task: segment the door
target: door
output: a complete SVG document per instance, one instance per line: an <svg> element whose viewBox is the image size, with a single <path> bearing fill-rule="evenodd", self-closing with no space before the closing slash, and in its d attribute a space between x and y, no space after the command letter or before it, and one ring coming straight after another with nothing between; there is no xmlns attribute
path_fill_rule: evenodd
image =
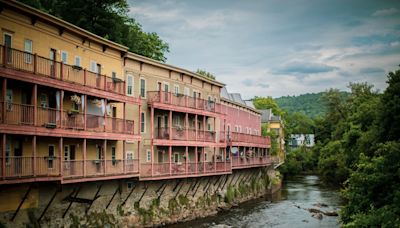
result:
<svg viewBox="0 0 400 228"><path fill-rule="evenodd" d="M97 75L96 78L96 87L99 88L101 87L101 64L97 64L96 67L97 65L96 70Z"/></svg>
<svg viewBox="0 0 400 228"><path fill-rule="evenodd" d="M27 90L22 90L21 95L21 104L22 102L21 109L21 123L25 124L29 124L33 122L33 121L30 120L32 117L33 112L32 114L33 109L31 109L30 103L30 99L27 98L29 97L28 95L26 91Z"/></svg>
<svg viewBox="0 0 400 228"><path fill-rule="evenodd" d="M168 84L164 84L164 93L165 101L168 102L169 100L169 85Z"/></svg>
<svg viewBox="0 0 400 228"><path fill-rule="evenodd" d="M163 138L168 139L169 137L169 133L168 124L169 120L168 122L169 119L168 116L164 116L164 126L163 130L164 134L163 133Z"/></svg>
<svg viewBox="0 0 400 228"><path fill-rule="evenodd" d="M15 174L21 174L23 167L22 168L23 163L22 158L23 160L22 153L22 144L21 140L17 139L15 142L14 147L14 154L15 164L14 171L15 169Z"/></svg>
<svg viewBox="0 0 400 228"><path fill-rule="evenodd" d="M54 164L53 165L53 161L55 154L55 146L53 145L49 145L48 148L48 168L51 169L52 169Z"/></svg>
<svg viewBox="0 0 400 228"><path fill-rule="evenodd" d="M161 116L157 116L157 135L158 137L156 138L163 138L161 137L162 135L162 126L161 122L162 120Z"/></svg>
<svg viewBox="0 0 400 228"><path fill-rule="evenodd" d="M77 158L75 157L76 155L76 149L75 145L70 145L69 148L70 146L70 150L69 159L73 161Z"/></svg>
<svg viewBox="0 0 400 228"><path fill-rule="evenodd" d="M6 55L7 63L11 64L12 62L12 35L7 33L4 33L4 45L6 49L6 53L5 53Z"/></svg>
<svg viewBox="0 0 400 228"><path fill-rule="evenodd" d="M117 125L117 118L116 120L117 115L117 113L116 115L117 111L116 107L112 107L112 131L114 132L118 130Z"/></svg>
<svg viewBox="0 0 400 228"><path fill-rule="evenodd" d="M52 77L56 77L56 50L54 49L50 49L50 76Z"/></svg>

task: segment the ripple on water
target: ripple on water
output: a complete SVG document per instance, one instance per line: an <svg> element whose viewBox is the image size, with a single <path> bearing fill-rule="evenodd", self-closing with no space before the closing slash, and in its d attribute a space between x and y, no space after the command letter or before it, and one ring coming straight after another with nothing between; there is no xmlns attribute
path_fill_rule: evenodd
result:
<svg viewBox="0 0 400 228"><path fill-rule="evenodd" d="M318 176L312 175L297 176L285 181L282 188L277 194L267 199L259 199L250 201L242 204L238 207L226 212L219 213L218 215L179 224L171 225L170 227L182 228L195 227L211 227L215 228L236 227L276 227L280 228L287 227L339 227L338 221L338 217L330 217L324 216L322 220L311 217L312 214L307 211L308 208L316 208L313 204L322 203L329 205L322 210L336 210L340 205L340 200L338 190L332 189L322 184Z"/></svg>

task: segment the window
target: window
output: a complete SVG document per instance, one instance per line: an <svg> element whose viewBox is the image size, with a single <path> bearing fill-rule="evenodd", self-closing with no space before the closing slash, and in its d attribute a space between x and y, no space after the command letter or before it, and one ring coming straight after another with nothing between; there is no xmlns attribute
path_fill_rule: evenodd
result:
<svg viewBox="0 0 400 228"><path fill-rule="evenodd" d="M43 93L41 93L40 96L40 107L45 108L47 107L47 94Z"/></svg>
<svg viewBox="0 0 400 228"><path fill-rule="evenodd" d="M62 51L61 54L61 61L65 64L67 64L68 57L68 53L66 51Z"/></svg>
<svg viewBox="0 0 400 228"><path fill-rule="evenodd" d="M7 89L6 94L6 110L8 111L12 111L13 109L13 90L9 89Z"/></svg>
<svg viewBox="0 0 400 228"><path fill-rule="evenodd" d="M132 75L128 75L127 78L127 95L132 96L133 94L133 77Z"/></svg>
<svg viewBox="0 0 400 228"><path fill-rule="evenodd" d="M190 89L186 87L184 89L184 94L185 96L189 96L190 94Z"/></svg>
<svg viewBox="0 0 400 228"><path fill-rule="evenodd" d="M96 73L97 73L97 63L96 62L91 60L90 63L90 71Z"/></svg>
<svg viewBox="0 0 400 228"><path fill-rule="evenodd" d="M173 159L174 163L179 163L180 161L180 157L179 153L174 153Z"/></svg>
<svg viewBox="0 0 400 228"><path fill-rule="evenodd" d="M112 71L112 79L116 79L116 72Z"/></svg>
<svg viewBox="0 0 400 228"><path fill-rule="evenodd" d="M176 126L181 126L181 120L179 116L178 115L174 115L176 116L173 116L173 125Z"/></svg>
<svg viewBox="0 0 400 228"><path fill-rule="evenodd" d="M211 124L209 123L207 123L208 127L208 131L211 131Z"/></svg>
<svg viewBox="0 0 400 228"><path fill-rule="evenodd" d="M53 168L53 160L55 156L55 145L48 145L48 168Z"/></svg>
<svg viewBox="0 0 400 228"><path fill-rule="evenodd" d="M32 50L32 40L26 39L25 38L24 47L24 51L26 52L25 55L25 63L29 63L28 64L32 63L32 54L31 56Z"/></svg>
<svg viewBox="0 0 400 228"><path fill-rule="evenodd" d="M111 149L111 153L112 165L116 165L116 150L115 146L112 146Z"/></svg>
<svg viewBox="0 0 400 228"><path fill-rule="evenodd" d="M6 145L6 152L5 150L6 162L5 160L6 164L9 164L9 159L11 152L11 138L7 138Z"/></svg>
<svg viewBox="0 0 400 228"><path fill-rule="evenodd" d="M79 66L80 68L81 64L81 57L79 56L75 56L75 61L74 65L77 66Z"/></svg>
<svg viewBox="0 0 400 228"><path fill-rule="evenodd" d="M174 91L175 95L178 95L179 93L179 85L175 85L174 87Z"/></svg>
<svg viewBox="0 0 400 228"><path fill-rule="evenodd" d="M70 153L69 146L67 145L65 146L64 147L64 161L67 161L71 159L69 159L70 157Z"/></svg>
<svg viewBox="0 0 400 228"><path fill-rule="evenodd" d="M145 114L143 111L141 114L141 121L140 125L141 133L145 133Z"/></svg>
<svg viewBox="0 0 400 228"><path fill-rule="evenodd" d="M7 62L10 63L12 62L12 35L8 33L4 33L4 40L3 38L4 45L7 49L6 53L7 57Z"/></svg>
<svg viewBox="0 0 400 228"><path fill-rule="evenodd" d="M148 149L146 152L146 160L147 162L151 162L151 150Z"/></svg>
<svg viewBox="0 0 400 228"><path fill-rule="evenodd" d="M127 155L126 159L129 160L133 160L134 156L132 151L127 151L126 157Z"/></svg>
<svg viewBox="0 0 400 228"><path fill-rule="evenodd" d="M142 98L146 98L146 80L142 78L140 80L140 95Z"/></svg>

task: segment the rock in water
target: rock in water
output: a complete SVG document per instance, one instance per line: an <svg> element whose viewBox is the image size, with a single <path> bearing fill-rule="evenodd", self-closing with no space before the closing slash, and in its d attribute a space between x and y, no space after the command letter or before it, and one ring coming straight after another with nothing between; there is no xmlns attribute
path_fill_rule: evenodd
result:
<svg viewBox="0 0 400 228"><path fill-rule="evenodd" d="M321 220L323 219L323 217L322 213L316 213L311 215L313 216L311 217Z"/></svg>

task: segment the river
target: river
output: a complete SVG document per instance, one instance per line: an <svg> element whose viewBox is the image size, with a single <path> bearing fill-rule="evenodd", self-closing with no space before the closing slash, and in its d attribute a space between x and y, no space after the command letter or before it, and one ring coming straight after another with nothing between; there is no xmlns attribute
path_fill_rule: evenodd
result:
<svg viewBox="0 0 400 228"><path fill-rule="evenodd" d="M284 181L282 189L275 194L268 197L254 200L241 204L237 207L233 208L228 211L219 213L215 216L199 219L169 226L174 228L203 227L269 227L287 227L291 228L304 227L339 227L338 217L334 217L324 216L320 219L314 218L311 213L306 209L311 208L315 208L324 211L338 211L341 204L341 200L337 189L333 189L323 184L319 177L314 175L306 175L293 177ZM314 205L318 203L326 204L328 206Z"/></svg>

